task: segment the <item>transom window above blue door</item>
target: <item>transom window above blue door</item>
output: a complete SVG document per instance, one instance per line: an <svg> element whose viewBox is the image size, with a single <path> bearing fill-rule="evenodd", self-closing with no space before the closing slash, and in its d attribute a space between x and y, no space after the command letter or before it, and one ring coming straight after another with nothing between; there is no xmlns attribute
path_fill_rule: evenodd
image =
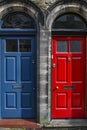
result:
<svg viewBox="0 0 87 130"><path fill-rule="evenodd" d="M31 29L29 28L34 29L35 28L35 24L33 19L27 14L20 12L12 12L14 13L10 13L2 18L1 23L1 28L6 28L4 29L11 28L18 28L23 29L23 28L27 29Z"/></svg>
<svg viewBox="0 0 87 130"><path fill-rule="evenodd" d="M6 52L31 52L31 40L29 39L20 39L18 40L14 39L7 39L6 42Z"/></svg>

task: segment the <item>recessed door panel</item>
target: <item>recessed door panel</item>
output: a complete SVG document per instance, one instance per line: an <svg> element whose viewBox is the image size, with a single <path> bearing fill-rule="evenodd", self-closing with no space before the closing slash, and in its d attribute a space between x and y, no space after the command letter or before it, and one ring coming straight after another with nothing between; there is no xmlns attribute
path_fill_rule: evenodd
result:
<svg viewBox="0 0 87 130"><path fill-rule="evenodd" d="M21 58L21 81L31 81L32 80L31 75L32 77L32 69L31 65L32 67L32 62L31 57L27 57L23 56Z"/></svg>
<svg viewBox="0 0 87 130"><path fill-rule="evenodd" d="M31 103L32 99L32 95L33 97L32 93L26 93L28 92L24 93L22 91L21 95L21 99L22 103L21 101L21 107L27 109L28 108L32 109L32 101ZM26 100L27 99L29 100Z"/></svg>
<svg viewBox="0 0 87 130"><path fill-rule="evenodd" d="M66 57L58 57L56 60L56 70L57 68L56 72L57 71L56 75L57 79L55 79L59 82L63 81L66 82L67 80L67 76L68 72L67 74L67 69L68 65L67 67L67 61L66 63L67 59Z"/></svg>
<svg viewBox="0 0 87 130"><path fill-rule="evenodd" d="M85 85L86 87L85 81L85 77L86 67L85 62L86 64L86 58L85 47L86 42L84 37L53 37L52 46L52 118L84 118L85 116Z"/></svg>
<svg viewBox="0 0 87 130"><path fill-rule="evenodd" d="M57 93L57 98L56 96L57 103L56 104L56 108L59 109L67 108L67 94L65 93Z"/></svg>
<svg viewBox="0 0 87 130"><path fill-rule="evenodd" d="M78 108L76 109L81 108L82 104L82 99L81 101L82 96L81 98L81 93L77 93L79 92L75 93L72 93L72 108Z"/></svg>
<svg viewBox="0 0 87 130"><path fill-rule="evenodd" d="M17 98L16 93L4 93L5 99L5 109L17 109Z"/></svg>
<svg viewBox="0 0 87 130"><path fill-rule="evenodd" d="M83 73L82 74L83 68L82 63L83 65L82 61L82 57L72 57L72 81L78 81L76 82L81 81L82 81Z"/></svg>
<svg viewBox="0 0 87 130"><path fill-rule="evenodd" d="M16 59L17 61L16 57L10 57L6 56L5 59L4 63L5 67L4 69L5 77L5 81L10 81L8 82L12 81L16 81L17 69L17 65L16 67L17 64Z"/></svg>

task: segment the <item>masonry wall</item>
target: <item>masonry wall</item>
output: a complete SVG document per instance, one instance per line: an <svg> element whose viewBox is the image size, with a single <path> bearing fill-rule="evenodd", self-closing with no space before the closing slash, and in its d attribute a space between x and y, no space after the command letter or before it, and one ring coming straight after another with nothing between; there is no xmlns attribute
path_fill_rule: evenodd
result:
<svg viewBox="0 0 87 130"><path fill-rule="evenodd" d="M50 35L50 31L49 33L48 30L44 29L41 29L40 32L40 121L42 125L45 125L49 122L48 115L49 117L48 112L48 92L49 94L48 87L48 76L49 62L49 46L48 48L49 44L48 43ZM50 105L49 107L51 107Z"/></svg>

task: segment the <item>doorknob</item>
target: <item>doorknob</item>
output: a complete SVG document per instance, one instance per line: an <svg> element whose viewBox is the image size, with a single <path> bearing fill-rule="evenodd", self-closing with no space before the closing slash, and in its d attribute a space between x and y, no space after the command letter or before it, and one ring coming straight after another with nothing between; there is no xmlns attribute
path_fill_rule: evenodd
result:
<svg viewBox="0 0 87 130"><path fill-rule="evenodd" d="M57 87L56 85L56 89L59 89L58 85Z"/></svg>

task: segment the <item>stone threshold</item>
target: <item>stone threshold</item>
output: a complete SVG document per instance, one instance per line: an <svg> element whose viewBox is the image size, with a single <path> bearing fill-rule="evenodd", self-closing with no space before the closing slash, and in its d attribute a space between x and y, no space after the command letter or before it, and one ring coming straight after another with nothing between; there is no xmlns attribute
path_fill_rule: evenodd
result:
<svg viewBox="0 0 87 130"><path fill-rule="evenodd" d="M40 124L35 121L36 120L22 119L1 119L0 122L0 127L9 128L40 128Z"/></svg>
<svg viewBox="0 0 87 130"><path fill-rule="evenodd" d="M49 124L48 123L47 127L81 127L79 126L83 127L87 127L87 119L53 119L55 120L51 120Z"/></svg>

